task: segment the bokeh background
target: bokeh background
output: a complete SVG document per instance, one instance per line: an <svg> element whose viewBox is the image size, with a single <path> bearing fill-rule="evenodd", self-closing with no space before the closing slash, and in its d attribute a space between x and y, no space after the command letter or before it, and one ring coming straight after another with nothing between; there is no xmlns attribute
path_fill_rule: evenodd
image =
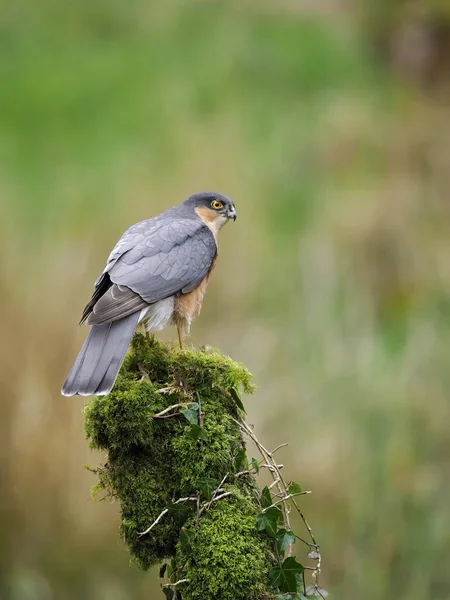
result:
<svg viewBox="0 0 450 600"><path fill-rule="evenodd" d="M237 0L219 1L80 0L68 4L57 0L19 0L4 3L0 12L0 394L0 598L7 600L152 600L162 597L156 572L143 573L131 564L117 532L119 506L90 500L90 487L96 480L82 465L97 465L104 457L90 453L83 431L83 400L61 398L58 391L86 333L75 325L111 247L127 226L179 202L195 190L215 189L234 197L240 218L221 235L220 257L201 316L193 330L192 344L210 344L249 365L260 388L247 402L249 418L268 447L290 442L282 457L287 475L315 493L302 503L324 552L323 584L336 600L444 600L450 598L450 68L450 6L446 0Z"/></svg>

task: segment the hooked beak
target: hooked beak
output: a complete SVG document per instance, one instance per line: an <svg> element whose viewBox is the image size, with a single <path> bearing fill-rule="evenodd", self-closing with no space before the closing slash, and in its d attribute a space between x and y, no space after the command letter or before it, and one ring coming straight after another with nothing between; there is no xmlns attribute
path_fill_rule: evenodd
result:
<svg viewBox="0 0 450 600"><path fill-rule="evenodd" d="M236 221L237 215L235 208L234 207L229 211L228 212L227 216L229 219L233 219L233 221Z"/></svg>

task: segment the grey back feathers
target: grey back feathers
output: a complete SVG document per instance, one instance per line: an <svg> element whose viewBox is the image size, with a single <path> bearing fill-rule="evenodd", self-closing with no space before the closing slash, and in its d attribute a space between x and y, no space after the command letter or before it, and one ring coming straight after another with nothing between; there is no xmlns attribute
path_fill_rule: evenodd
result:
<svg viewBox="0 0 450 600"><path fill-rule="evenodd" d="M92 328L67 378L62 390L63 395L99 395L108 393L112 388L143 309L164 299L195 290L207 275L217 254L217 247L213 234L195 213L196 202L211 193L192 196L182 204L168 210L154 218L139 223L129 228L123 235L109 256L105 270L96 283L95 291L82 316Z"/></svg>
<svg viewBox="0 0 450 600"><path fill-rule="evenodd" d="M120 319L158 301L179 293L186 293L196 288L208 273L217 252L216 242L210 230L201 220L169 218L168 222L160 224L159 228L154 228L150 220L125 233L114 250L105 270L112 284L92 308L87 320L89 324L98 324Z"/></svg>

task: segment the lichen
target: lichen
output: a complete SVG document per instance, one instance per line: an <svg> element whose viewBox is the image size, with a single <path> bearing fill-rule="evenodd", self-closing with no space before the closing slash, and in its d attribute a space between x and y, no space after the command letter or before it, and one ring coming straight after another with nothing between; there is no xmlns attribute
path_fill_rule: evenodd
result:
<svg viewBox="0 0 450 600"><path fill-rule="evenodd" d="M85 429L92 448L107 450L108 463L97 470L100 488L119 501L121 508L120 531L135 562L144 569L172 558L172 581L190 580L177 588L177 596L186 599L256 600L271 597L267 574L274 561L272 543L266 534L257 532L256 515L260 510L252 479L248 476L236 478L236 461L245 449L237 419L243 414L238 392L252 393L252 376L245 367L216 351L194 350L179 350L137 334L112 392L107 396L95 398L85 409ZM224 483L228 496L207 506L199 516L199 505L205 507L211 498L205 497L200 484L201 478ZM182 413L183 407L198 407L198 427ZM169 507L170 508L147 535L140 535ZM180 498L198 498L197 502L189 501L174 505ZM189 545L182 543L187 530L191 536ZM159 419L154 416L175 405ZM167 588L166 595L173 593Z"/></svg>

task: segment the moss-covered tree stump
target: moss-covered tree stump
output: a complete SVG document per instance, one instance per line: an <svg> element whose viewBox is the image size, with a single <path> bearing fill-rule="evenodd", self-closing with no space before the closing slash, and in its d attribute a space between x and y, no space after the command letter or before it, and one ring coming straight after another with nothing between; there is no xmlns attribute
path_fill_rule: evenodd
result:
<svg viewBox="0 0 450 600"><path fill-rule="evenodd" d="M95 471L100 479L95 492L103 490L120 502L122 519L120 529L134 561L144 569L168 561L162 568L163 590L167 598L189 600L257 600L268 599L299 585L300 565L292 558L284 559L285 550L294 540L283 528L283 510L273 505L268 487L260 494L253 476L259 468L257 463L249 468L241 432L243 412L239 392L252 393L251 374L242 366L216 352L176 350L137 334L112 392L107 396L95 398L85 409L85 426L92 448L107 450L108 463ZM283 579L283 567L288 563L292 566L289 586Z"/></svg>

